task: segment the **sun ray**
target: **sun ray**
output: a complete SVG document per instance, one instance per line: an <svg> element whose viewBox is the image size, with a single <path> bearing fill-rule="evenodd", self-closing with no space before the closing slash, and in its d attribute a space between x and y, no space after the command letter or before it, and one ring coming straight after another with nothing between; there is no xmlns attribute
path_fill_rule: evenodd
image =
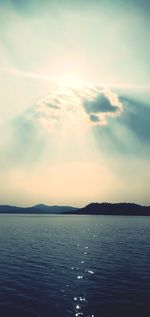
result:
<svg viewBox="0 0 150 317"><path fill-rule="evenodd" d="M54 76L42 74L40 73L28 72L11 68L2 68L1 71L2 72L10 73L16 76L18 76L25 77L37 80L43 80L48 81L55 82L59 85L65 87L69 86L70 87L79 87L82 85L86 85L102 87L106 89L114 89L135 90L139 90L150 91L150 84L135 84L121 83L103 82L102 80L92 81L86 81L79 78L76 73L70 71L65 74L61 76Z"/></svg>

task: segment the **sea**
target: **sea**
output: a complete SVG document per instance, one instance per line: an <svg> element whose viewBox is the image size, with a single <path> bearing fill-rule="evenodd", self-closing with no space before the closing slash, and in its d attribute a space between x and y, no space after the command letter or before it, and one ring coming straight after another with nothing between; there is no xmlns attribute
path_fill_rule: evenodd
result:
<svg viewBox="0 0 150 317"><path fill-rule="evenodd" d="M18 215L0 214L0 317L79 317L128 317L132 316L150 317L150 217L122 216L58 215Z"/></svg>

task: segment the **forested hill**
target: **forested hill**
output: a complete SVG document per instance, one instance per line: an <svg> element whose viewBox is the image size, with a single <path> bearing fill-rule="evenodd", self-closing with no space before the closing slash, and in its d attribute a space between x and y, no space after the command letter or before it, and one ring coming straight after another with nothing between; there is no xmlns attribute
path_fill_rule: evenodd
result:
<svg viewBox="0 0 150 317"><path fill-rule="evenodd" d="M73 214L92 215L137 215L150 216L150 206L142 206L137 204L131 203L92 203L80 209L69 211L66 213Z"/></svg>

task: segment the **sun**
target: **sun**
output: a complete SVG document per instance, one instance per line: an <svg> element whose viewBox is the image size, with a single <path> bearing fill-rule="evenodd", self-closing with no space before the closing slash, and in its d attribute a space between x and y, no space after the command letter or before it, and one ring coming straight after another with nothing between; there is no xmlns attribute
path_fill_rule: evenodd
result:
<svg viewBox="0 0 150 317"><path fill-rule="evenodd" d="M60 78L60 82L62 86L66 87L70 87L75 88L81 86L82 82L82 81L76 73L72 72L68 72Z"/></svg>

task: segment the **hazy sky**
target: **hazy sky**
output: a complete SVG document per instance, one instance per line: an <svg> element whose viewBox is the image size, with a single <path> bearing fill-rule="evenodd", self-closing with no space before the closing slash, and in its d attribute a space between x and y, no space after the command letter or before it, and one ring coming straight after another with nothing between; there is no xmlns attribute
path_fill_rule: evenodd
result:
<svg viewBox="0 0 150 317"><path fill-rule="evenodd" d="M150 63L149 55L150 49L149 33L150 27L150 2L143 0L108 0L69 0L54 1L26 0L0 0L0 105L1 109L0 124L1 133L0 144L0 204L30 205L38 203L74 205L81 206L92 201L131 201L144 204L150 204L149 186L150 182L150 170L149 166L150 146Z"/></svg>

